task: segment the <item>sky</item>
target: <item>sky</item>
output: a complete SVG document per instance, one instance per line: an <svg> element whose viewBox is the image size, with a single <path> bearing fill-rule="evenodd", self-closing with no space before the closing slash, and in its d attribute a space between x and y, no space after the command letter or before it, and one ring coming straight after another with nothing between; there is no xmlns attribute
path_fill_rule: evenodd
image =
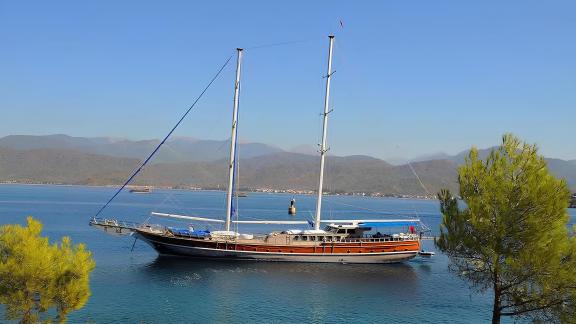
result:
<svg viewBox="0 0 576 324"><path fill-rule="evenodd" d="M538 144L544 156L576 160L574 128L576 117L576 2L572 1L134 1L0 1L0 136L15 134L64 134L89 137L108 136L135 139L162 138L190 105L219 68L238 46L246 49L242 70L239 136L242 141L267 143L286 149L302 145L315 146L320 140L328 41L327 34L335 34L333 83L328 139L332 155L364 154L390 160L411 158L439 152L454 154L473 146L484 148L499 144L502 134L510 132L526 141ZM174 135L204 139L227 139L230 131L235 62L234 58Z"/></svg>

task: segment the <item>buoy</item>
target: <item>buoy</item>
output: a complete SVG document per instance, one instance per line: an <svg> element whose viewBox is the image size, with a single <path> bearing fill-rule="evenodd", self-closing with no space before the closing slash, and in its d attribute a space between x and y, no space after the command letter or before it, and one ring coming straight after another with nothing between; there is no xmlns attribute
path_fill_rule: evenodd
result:
<svg viewBox="0 0 576 324"><path fill-rule="evenodd" d="M288 214L291 215L295 215L296 213L295 200L293 197L290 202L290 205L288 209Z"/></svg>

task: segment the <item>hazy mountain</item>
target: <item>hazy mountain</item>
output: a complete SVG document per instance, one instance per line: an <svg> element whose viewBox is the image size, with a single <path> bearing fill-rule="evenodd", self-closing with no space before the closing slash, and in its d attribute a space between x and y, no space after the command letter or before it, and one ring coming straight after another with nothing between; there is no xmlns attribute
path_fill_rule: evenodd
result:
<svg viewBox="0 0 576 324"><path fill-rule="evenodd" d="M453 157L443 152L436 152L438 153L434 153L422 155L417 157L410 160L410 162L417 162L433 160L449 160Z"/></svg>
<svg viewBox="0 0 576 324"><path fill-rule="evenodd" d="M465 159L469 156L470 150L465 150L453 156L449 156L445 158L448 159L452 161L458 165L461 165L465 163ZM492 148L482 149L478 149L478 157L481 159L486 159L490 153L493 149L496 149L496 147L490 147Z"/></svg>
<svg viewBox="0 0 576 324"><path fill-rule="evenodd" d="M43 182L73 184L95 184L100 185L123 182L129 175L130 171L138 165L138 160L83 153L74 151L45 149L29 150L16 150L0 147L0 181L30 182L35 183Z"/></svg>
<svg viewBox="0 0 576 324"><path fill-rule="evenodd" d="M408 166L393 166L382 160L363 156L352 156L348 157L332 157L326 162L325 190L333 192L378 192L388 194L407 194L422 195L426 193ZM319 172L318 158L309 155L283 152L240 161L239 188L261 188L315 190L317 187ZM152 166L145 171L144 178L151 183L156 183L167 185L180 181L184 183L210 187L223 186L226 182L226 161L222 160L214 163L158 164ZM456 190L456 168L452 162L445 160L437 160L424 162L414 163L413 167L426 187L432 194L444 187Z"/></svg>
<svg viewBox="0 0 576 324"><path fill-rule="evenodd" d="M412 160L403 157L393 156L387 156L384 160L392 165L398 166L399 165L403 165L408 163Z"/></svg>
<svg viewBox="0 0 576 324"><path fill-rule="evenodd" d="M8 136L0 139L0 181L37 182L51 182L73 184L118 184L124 181L140 160L146 157L158 143L158 140L140 141L112 138L82 138L63 135L44 136ZM326 190L337 192L378 192L386 194L433 194L444 187L457 191L457 166L463 163L468 150L453 156L439 154L431 155L431 160L413 162L401 165L393 165L383 160L361 155L342 157L329 156L326 163ZM201 140L189 138L175 138L167 143L160 153L136 180L138 184L161 185L190 185L202 187L223 187L226 183L228 141ZM260 188L316 190L318 178L319 160L317 155L286 152L265 144L243 142L240 146L240 188ZM576 160L546 159L552 173L566 180L572 189L576 191ZM481 158L485 158L491 149L479 150ZM415 174L419 176L421 184Z"/></svg>
<svg viewBox="0 0 576 324"><path fill-rule="evenodd" d="M302 154L315 155L318 153L318 147L315 147L311 145L302 144L304 145L299 145L291 148L288 150L289 152Z"/></svg>
<svg viewBox="0 0 576 324"><path fill-rule="evenodd" d="M556 176L560 178L564 178L567 182L570 187L576 192L576 163L573 161L566 161L564 160L547 158L546 161L548 165L549 170Z"/></svg>
<svg viewBox="0 0 576 324"><path fill-rule="evenodd" d="M46 182L70 184L120 184L126 179L138 163L135 159L122 158L91 154L70 150L41 149L31 150L15 150L8 148L0 148L0 181L35 182ZM326 164L325 190L339 192L378 192L390 194L424 194L425 192L407 166L393 166L382 160L364 156L350 156L348 157L331 157ZM252 158L240 159L239 186L245 188L300 189L311 190L316 189L318 178L318 158L311 155L281 152ZM190 185L209 188L224 187L227 177L226 159L216 161L206 162L157 163L146 167L141 175L136 178L135 184L158 185ZM429 161L412 164L427 188L434 192L441 187L455 188L455 168L451 161Z"/></svg>
<svg viewBox="0 0 576 324"><path fill-rule="evenodd" d="M109 138L104 137L94 138L73 137L65 135L32 136L28 135L10 135L0 139L0 147L10 148L20 150L43 149L70 150L87 153L120 157L143 159L149 155L158 144L160 140L146 140L134 141L125 139ZM165 144L154 158L153 162L211 161L227 157L229 153L229 141L201 140L186 138L175 138L170 140ZM280 149L269 145L258 143L241 143L239 151L242 157L249 158L283 151Z"/></svg>

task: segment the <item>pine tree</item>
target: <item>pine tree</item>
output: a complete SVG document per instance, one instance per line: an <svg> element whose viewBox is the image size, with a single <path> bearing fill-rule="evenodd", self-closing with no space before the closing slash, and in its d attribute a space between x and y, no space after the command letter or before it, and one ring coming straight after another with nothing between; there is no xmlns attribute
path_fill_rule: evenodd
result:
<svg viewBox="0 0 576 324"><path fill-rule="evenodd" d="M5 225L0 228L0 303L5 305L6 311L6 318L11 320L18 319L23 323L32 323L42 320L50 320L46 312L51 309L55 310L57 322L65 322L69 312L82 308L90 296L89 281L89 276L95 265L90 252L86 250L83 244L73 245L68 237L64 237L60 243L50 244L48 238L40 236L42 228L41 223L28 216L26 228L19 225Z"/></svg>
<svg viewBox="0 0 576 324"><path fill-rule="evenodd" d="M567 212L570 194L565 181L557 179L549 173L544 158L538 155L537 146L524 143L508 133L503 138L501 146L491 152L485 161L479 159L477 149L472 149L465 163L459 170L460 197L463 205L445 189L438 194L443 220L436 246L450 258L450 269L469 282L472 287L482 292L491 291L493 295L493 323L499 323L502 316L524 317L537 321L576 323L576 240L567 227L569 216Z"/></svg>

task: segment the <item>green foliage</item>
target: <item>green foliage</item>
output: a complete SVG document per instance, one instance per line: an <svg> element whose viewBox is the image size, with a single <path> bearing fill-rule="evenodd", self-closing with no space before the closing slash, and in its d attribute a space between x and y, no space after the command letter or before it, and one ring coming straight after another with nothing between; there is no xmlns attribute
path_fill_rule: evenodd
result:
<svg viewBox="0 0 576 324"><path fill-rule="evenodd" d="M0 228L0 303L6 305L6 319L19 319L24 323L32 323L41 320L51 321L47 312L52 309L56 316L56 321L65 322L68 314L83 307L90 295L89 282L89 276L95 265L90 252L86 250L83 244L73 245L68 237L64 237L60 243L50 244L48 238L40 236L42 228L41 223L28 216L26 228L19 225L5 225Z"/></svg>
<svg viewBox="0 0 576 324"><path fill-rule="evenodd" d="M459 170L460 196L466 208L459 207L458 201L448 190L443 190L438 194L443 220L436 246L450 257L450 269L470 282L471 286L480 291L491 289L494 294L493 322L498 323L501 316L527 317L536 321L575 322L576 272L576 238L570 235L567 226L569 219L567 211L570 193L565 182L556 178L549 173L544 159L538 155L536 146L523 143L512 135L505 135L501 146L491 152L485 161L479 159L477 149L472 149L465 163Z"/></svg>

